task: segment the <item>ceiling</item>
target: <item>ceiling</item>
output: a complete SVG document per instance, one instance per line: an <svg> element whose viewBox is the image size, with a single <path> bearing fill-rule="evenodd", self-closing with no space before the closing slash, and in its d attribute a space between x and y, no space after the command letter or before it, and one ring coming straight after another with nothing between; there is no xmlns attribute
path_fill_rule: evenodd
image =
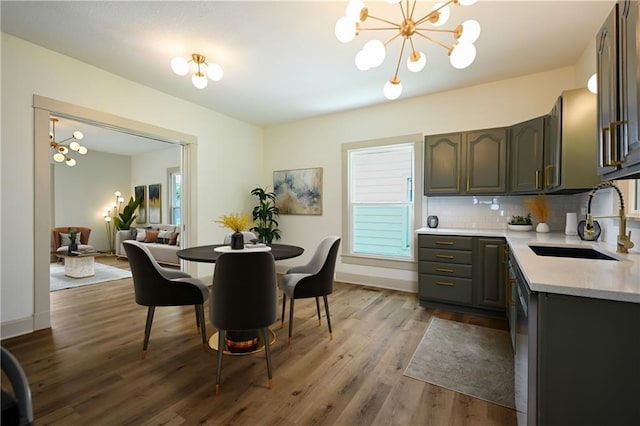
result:
<svg viewBox="0 0 640 426"><path fill-rule="evenodd" d="M266 126L389 102L382 94L382 87L394 72L401 45L399 39L388 45L386 61L378 68L364 72L355 69L354 58L365 42L375 35L385 42L392 32L364 32L349 44L339 43L334 34L335 23L344 13L347 1L199 1L195 2L123 1L1 1L2 31L163 92L258 126ZM476 44L477 58L468 69L456 70L449 64L445 49L416 36L416 47L427 55L427 65L421 73L409 73L403 63L400 74L404 89L400 100L574 65L591 41L616 1L531 1L481 0L469 7L452 5L451 16L446 28L451 28L467 19L477 19L483 30ZM177 76L170 69L171 58L177 55L188 56L196 52L207 56L207 62L219 63L224 70L224 77L201 91L192 85L189 76ZM382 1L367 1L371 13L399 23L399 8ZM432 1L418 1L415 14L424 15L432 6ZM450 37L439 37L440 41L450 44Z"/></svg>

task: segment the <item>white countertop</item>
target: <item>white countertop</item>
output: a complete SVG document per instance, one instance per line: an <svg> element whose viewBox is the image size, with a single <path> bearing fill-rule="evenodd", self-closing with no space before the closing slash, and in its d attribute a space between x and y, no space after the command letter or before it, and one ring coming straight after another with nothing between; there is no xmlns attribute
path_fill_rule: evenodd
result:
<svg viewBox="0 0 640 426"><path fill-rule="evenodd" d="M420 234L501 237L505 238L527 281L533 291L579 296L636 303L640 303L640 255L636 252L628 254L616 253L616 246L599 242L581 241L578 236L568 236L561 233L552 233L520 232L505 230L459 229L435 228L422 228L416 231ZM538 256L529 248L529 244L542 245L562 245L591 247L619 260L620 261L565 258L561 257Z"/></svg>

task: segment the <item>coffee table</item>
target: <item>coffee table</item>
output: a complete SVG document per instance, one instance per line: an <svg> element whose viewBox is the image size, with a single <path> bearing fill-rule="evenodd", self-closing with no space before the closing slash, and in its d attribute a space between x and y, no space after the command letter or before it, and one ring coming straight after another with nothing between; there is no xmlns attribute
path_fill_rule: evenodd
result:
<svg viewBox="0 0 640 426"><path fill-rule="evenodd" d="M95 256L100 253L96 252L86 252L88 253L77 254L59 253L55 253L56 257L60 258L64 260L64 275L74 278L83 278L95 275Z"/></svg>

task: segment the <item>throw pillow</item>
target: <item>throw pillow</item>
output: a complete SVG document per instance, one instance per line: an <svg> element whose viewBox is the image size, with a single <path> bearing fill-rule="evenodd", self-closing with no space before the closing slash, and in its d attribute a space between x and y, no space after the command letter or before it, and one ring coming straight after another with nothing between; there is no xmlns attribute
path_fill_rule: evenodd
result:
<svg viewBox="0 0 640 426"><path fill-rule="evenodd" d="M70 235L67 233L59 233L60 236L61 246L69 246L71 242ZM76 236L75 241L76 239L76 244L80 245L80 238L81 234L77 232Z"/></svg>
<svg viewBox="0 0 640 426"><path fill-rule="evenodd" d="M144 241L146 243L155 243L157 240L159 231L155 230L146 230L146 235Z"/></svg>
<svg viewBox="0 0 640 426"><path fill-rule="evenodd" d="M167 230L159 230L157 241L158 243L163 244L168 244L172 234L172 232Z"/></svg>
<svg viewBox="0 0 640 426"><path fill-rule="evenodd" d="M171 236L168 243L170 245L175 245L177 244L177 240L179 235L179 232L174 232Z"/></svg>
<svg viewBox="0 0 640 426"><path fill-rule="evenodd" d="M137 228L136 241L143 242L144 242L146 235L146 230L142 228Z"/></svg>

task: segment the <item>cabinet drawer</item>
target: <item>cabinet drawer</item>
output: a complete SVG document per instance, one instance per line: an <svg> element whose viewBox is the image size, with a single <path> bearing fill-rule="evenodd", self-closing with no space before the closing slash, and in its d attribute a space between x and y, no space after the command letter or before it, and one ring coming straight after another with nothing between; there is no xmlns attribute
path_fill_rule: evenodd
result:
<svg viewBox="0 0 640 426"><path fill-rule="evenodd" d="M426 274L459 277L472 278L472 266L470 265L451 263L433 262L421 261L419 264L419 274Z"/></svg>
<svg viewBox="0 0 640 426"><path fill-rule="evenodd" d="M472 250L473 237L453 236L448 236L426 235L423 234L419 236L419 247L438 248L460 250Z"/></svg>
<svg viewBox="0 0 640 426"><path fill-rule="evenodd" d="M472 252L470 251L437 249L427 248L419 248L419 260L424 261L465 264L472 265Z"/></svg>
<svg viewBox="0 0 640 426"><path fill-rule="evenodd" d="M471 305L472 303L472 283L471 279L464 278L448 277L426 274L420 274L419 285L419 293L421 298L428 299L434 299L447 302L461 303Z"/></svg>

